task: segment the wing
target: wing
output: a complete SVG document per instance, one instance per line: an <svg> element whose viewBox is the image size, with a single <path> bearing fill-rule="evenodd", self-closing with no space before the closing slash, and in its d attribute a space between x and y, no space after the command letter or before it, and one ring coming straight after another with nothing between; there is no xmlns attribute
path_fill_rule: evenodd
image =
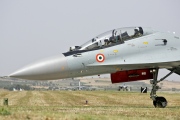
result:
<svg viewBox="0 0 180 120"><path fill-rule="evenodd" d="M175 73L179 75L180 75L180 67L177 67L174 73ZM171 71L174 69L167 69Z"/></svg>
<svg viewBox="0 0 180 120"><path fill-rule="evenodd" d="M173 70L168 68L175 68L179 66L180 62L180 61L163 62L161 62L159 61L150 63L149 61L149 63L145 61L141 62L131 63L130 62L128 63L124 62L124 63L117 61L119 60L115 60L113 61L109 61L101 63L97 63L97 62L92 64L86 65L89 66L96 67L100 66L98 67L105 66L103 67L117 66L122 68L126 68L128 69L133 68L131 69L146 68L165 68L171 71ZM179 76L180 74L180 67L176 70L179 71Z"/></svg>

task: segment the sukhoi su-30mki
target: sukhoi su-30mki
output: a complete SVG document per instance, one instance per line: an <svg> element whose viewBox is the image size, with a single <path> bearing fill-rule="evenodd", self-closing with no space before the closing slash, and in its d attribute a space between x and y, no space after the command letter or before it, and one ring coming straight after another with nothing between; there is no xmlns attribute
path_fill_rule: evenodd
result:
<svg viewBox="0 0 180 120"><path fill-rule="evenodd" d="M150 96L153 101L153 105L156 107L167 107L167 101L164 97L160 97L156 95L156 91L160 88L157 84L173 73L176 73L180 75L180 41L179 37L172 33L165 32L155 31L150 28L142 27L128 27L126 28L122 28L114 29L94 37L90 40L80 46L76 46L70 47L68 51L51 58L41 61L35 63L25 67L9 75L9 77L13 77L17 78L33 80L47 80L78 77L85 76L104 74L110 74L112 83L128 82L140 80L147 80L151 79L152 88ZM157 78L159 69L163 68L167 69L171 72L159 80Z"/></svg>

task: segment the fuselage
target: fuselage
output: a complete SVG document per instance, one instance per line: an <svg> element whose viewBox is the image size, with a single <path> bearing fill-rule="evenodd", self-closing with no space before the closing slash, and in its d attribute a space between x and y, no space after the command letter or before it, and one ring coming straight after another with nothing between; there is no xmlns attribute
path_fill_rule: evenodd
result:
<svg viewBox="0 0 180 120"><path fill-rule="evenodd" d="M167 33L156 31L151 30L153 29L148 28L144 28L138 27L139 29L140 33L135 36L136 29L137 27L131 27L129 28L121 28L112 30L100 35L95 37L91 40L81 46L71 47L69 51L51 58L44 60L38 62L25 67L11 74L10 77L15 77L24 79L39 80L46 80L67 78L71 78L85 76L96 75L100 74L113 73L119 71L131 70L149 68L171 68L180 65L180 48L179 50L180 41L179 37L171 33Z"/></svg>

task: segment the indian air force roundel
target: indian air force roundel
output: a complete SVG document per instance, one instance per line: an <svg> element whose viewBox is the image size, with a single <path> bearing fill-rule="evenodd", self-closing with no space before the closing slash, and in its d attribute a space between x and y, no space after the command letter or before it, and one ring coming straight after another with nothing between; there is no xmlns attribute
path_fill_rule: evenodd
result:
<svg viewBox="0 0 180 120"><path fill-rule="evenodd" d="M99 62L104 62L105 58L106 57L102 54L97 54L96 57L96 61Z"/></svg>

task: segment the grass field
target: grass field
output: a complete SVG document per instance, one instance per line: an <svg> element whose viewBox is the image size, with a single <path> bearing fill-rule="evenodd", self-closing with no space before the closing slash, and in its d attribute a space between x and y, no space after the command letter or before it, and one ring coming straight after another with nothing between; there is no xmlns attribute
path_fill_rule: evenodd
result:
<svg viewBox="0 0 180 120"><path fill-rule="evenodd" d="M164 96L168 101L168 106L165 108L154 108L148 94L143 94L135 92L129 92L107 91L21 91L23 92L17 91L0 91L0 98L1 102L0 107L0 120L24 120L28 119L35 120L78 120L107 120L128 119L133 120L131 119L140 120L160 120L158 119L167 120L180 120L180 93L158 93L159 96ZM4 108L3 103L3 99L8 97L9 101L9 106ZM2 115L1 112L3 111L7 112L7 115ZM86 100L88 100L88 105L85 104Z"/></svg>

